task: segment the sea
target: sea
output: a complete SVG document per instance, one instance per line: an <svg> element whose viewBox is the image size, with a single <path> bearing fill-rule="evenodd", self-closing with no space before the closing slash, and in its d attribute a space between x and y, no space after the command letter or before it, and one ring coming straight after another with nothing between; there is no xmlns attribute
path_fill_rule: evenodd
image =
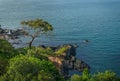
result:
<svg viewBox="0 0 120 81"><path fill-rule="evenodd" d="M54 30L54 31L46 35L41 35L34 41L33 45L48 45L55 46L63 44L76 44L79 46L76 50L76 57L84 61L88 64L90 65L91 69L90 68L91 73L97 72L100 71L102 72L106 70L111 70L117 73L117 75L120 75L120 0L0 0L0 24L3 28L7 28L14 29L21 28L20 22L23 20L28 20L32 19L41 18L44 20L48 21L53 26ZM23 46L27 44L25 42L29 41L29 39L30 38L25 37L21 38L21 41L22 39L24 44L16 45L17 46ZM79 73L77 72L75 71L75 73Z"/></svg>

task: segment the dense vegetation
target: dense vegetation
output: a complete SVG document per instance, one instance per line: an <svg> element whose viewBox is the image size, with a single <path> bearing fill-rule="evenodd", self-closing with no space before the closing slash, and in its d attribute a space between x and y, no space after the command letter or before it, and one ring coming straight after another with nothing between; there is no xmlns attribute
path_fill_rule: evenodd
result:
<svg viewBox="0 0 120 81"><path fill-rule="evenodd" d="M120 79L115 73L111 71L99 72L92 75L90 74L89 73L87 69L84 70L81 76L76 74L75 74L68 79L67 80L63 78L63 77L59 72L53 63L47 59L48 56L58 54L61 52L65 51L65 48L61 48L57 53L55 53L49 48L33 47L30 49L27 47L16 49L13 48L12 45L5 40L0 40L0 81L120 81Z"/></svg>
<svg viewBox="0 0 120 81"><path fill-rule="evenodd" d="M111 71L99 72L92 75L91 75L87 69L85 69L82 74L82 76L75 74L72 76L70 80L73 81L120 81L120 77L117 77L115 73Z"/></svg>
<svg viewBox="0 0 120 81"><path fill-rule="evenodd" d="M0 81L64 81L63 77L59 72L53 63L47 59L47 55L48 56L52 54L54 55L54 52L49 48L44 49L39 47L32 47L31 49L27 47L18 49L14 49L11 45L10 43L9 43L5 40L0 40Z"/></svg>

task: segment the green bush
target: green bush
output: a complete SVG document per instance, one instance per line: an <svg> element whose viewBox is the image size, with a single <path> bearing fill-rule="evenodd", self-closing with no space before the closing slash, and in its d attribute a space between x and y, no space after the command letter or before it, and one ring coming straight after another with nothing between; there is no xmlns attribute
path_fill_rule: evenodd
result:
<svg viewBox="0 0 120 81"><path fill-rule="evenodd" d="M2 76L1 77L0 81L1 81L2 78L2 81L48 81L46 80L55 81L61 81L59 80L63 78L59 75L58 71L54 65L49 61L44 60L40 60L36 58L28 56L20 55L15 57L11 59L10 58L9 67L7 69L7 73Z"/></svg>
<svg viewBox="0 0 120 81"><path fill-rule="evenodd" d="M55 52L56 55L61 55L67 51L69 49L67 48L69 47L65 46L60 48L56 51Z"/></svg>
<svg viewBox="0 0 120 81"><path fill-rule="evenodd" d="M8 60L13 57L17 55L18 53L17 52L7 40L4 40L0 39L0 75L2 75L6 72L6 68L8 64Z"/></svg>
<svg viewBox="0 0 120 81"><path fill-rule="evenodd" d="M0 75L2 75L6 72L6 68L8 64L8 59L7 59L0 57Z"/></svg>
<svg viewBox="0 0 120 81"><path fill-rule="evenodd" d="M91 75L89 73L88 69L85 69L82 74L82 76L76 74L71 77L71 81L95 81Z"/></svg>
<svg viewBox="0 0 120 81"><path fill-rule="evenodd" d="M104 72L99 72L96 74L94 74L94 77L96 81L118 81L118 80L115 73L111 71L108 71L108 70Z"/></svg>
<svg viewBox="0 0 120 81"><path fill-rule="evenodd" d="M75 74L71 77L71 81L80 81L82 79L81 76L80 76L76 74Z"/></svg>
<svg viewBox="0 0 120 81"><path fill-rule="evenodd" d="M0 39L0 56L3 58L8 58L8 59L13 57L18 54L17 53L17 52L7 40L4 40Z"/></svg>
<svg viewBox="0 0 120 81"><path fill-rule="evenodd" d="M87 69L85 69L82 74L80 77L80 75L76 75L76 74L71 77L71 81L120 81L120 78L116 76L116 74L115 73L111 71L100 72L93 74L95 75L90 75Z"/></svg>
<svg viewBox="0 0 120 81"><path fill-rule="evenodd" d="M55 54L53 50L52 49L48 47L48 48L34 47L31 48L31 49L27 47L22 48L18 49L19 53L23 54L24 55L31 56L42 60L43 59L48 60L48 56L50 55L54 55Z"/></svg>

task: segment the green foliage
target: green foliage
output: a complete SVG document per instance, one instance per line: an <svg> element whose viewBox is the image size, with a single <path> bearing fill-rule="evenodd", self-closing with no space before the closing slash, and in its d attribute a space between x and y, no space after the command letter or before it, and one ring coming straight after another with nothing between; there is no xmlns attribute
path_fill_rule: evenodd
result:
<svg viewBox="0 0 120 81"><path fill-rule="evenodd" d="M76 75L76 74L71 77L71 81L120 81L120 78L116 76L116 74L115 73L111 71L99 72L93 75L90 75L87 69L86 68L83 72L82 76L78 75Z"/></svg>
<svg viewBox="0 0 120 81"><path fill-rule="evenodd" d="M7 73L2 76L1 79L4 81L49 81L47 80L54 81L58 81L63 78L59 78L62 76L60 76L58 71L55 66L54 66L52 62L44 60L40 60L36 58L30 56L20 55L15 57L11 59L10 60L9 65L7 71Z"/></svg>
<svg viewBox="0 0 120 81"><path fill-rule="evenodd" d="M82 74L82 76L76 75L76 74L71 77L71 81L95 81L93 78L89 73L88 69L85 69Z"/></svg>
<svg viewBox="0 0 120 81"><path fill-rule="evenodd" d="M52 49L48 47L49 48L36 47L32 47L31 49L27 47L22 48L18 49L20 54L21 54L34 57L42 60L43 59L49 60L48 59L49 54L50 55L54 55L55 54L53 50Z"/></svg>
<svg viewBox="0 0 120 81"><path fill-rule="evenodd" d="M0 39L0 75L2 75L6 72L6 68L8 64L8 60L13 57L15 57L18 53L17 52L7 40L4 40Z"/></svg>
<svg viewBox="0 0 120 81"><path fill-rule="evenodd" d="M6 71L6 67L8 64L8 59L7 59L0 57L0 75L3 75Z"/></svg>
<svg viewBox="0 0 120 81"><path fill-rule="evenodd" d="M4 40L0 39L0 57L6 58L10 58L14 56L15 56L16 51L15 50L10 43L6 40Z"/></svg>
<svg viewBox="0 0 120 81"><path fill-rule="evenodd" d="M98 73L94 75L96 81L117 81L117 78L115 73L111 71L105 71L104 73L100 72L98 72Z"/></svg>
<svg viewBox="0 0 120 81"><path fill-rule="evenodd" d="M82 77L83 81L94 81L90 74L89 75L89 70L88 69L84 69L83 74L82 72Z"/></svg>
<svg viewBox="0 0 120 81"><path fill-rule="evenodd" d="M67 51L69 49L67 48L69 47L65 46L60 48L56 51L55 52L56 55L61 55Z"/></svg>
<svg viewBox="0 0 120 81"><path fill-rule="evenodd" d="M23 21L20 23L23 25L25 25L32 28L37 29L41 29L41 31L46 31L44 32L51 30L52 31L53 30L52 25L48 23L48 22L41 19L37 19L33 20Z"/></svg>
<svg viewBox="0 0 120 81"><path fill-rule="evenodd" d="M8 70L8 72L6 73L13 75L18 74L16 73L20 74L25 75L32 73L33 74L39 71L40 67L40 60L36 58L24 56L23 55L19 55L21 56L18 56L14 58L10 59Z"/></svg>
<svg viewBox="0 0 120 81"><path fill-rule="evenodd" d="M75 74L71 77L71 81L80 81L81 80L81 76L80 76L76 74Z"/></svg>
<svg viewBox="0 0 120 81"><path fill-rule="evenodd" d="M54 79L52 75L45 72L46 71L41 70L38 74L38 76L34 76L31 81L54 81Z"/></svg>
<svg viewBox="0 0 120 81"><path fill-rule="evenodd" d="M55 54L54 53L52 49L48 47L48 48L35 47L31 48L33 49L28 49L27 54L40 54L46 56Z"/></svg>
<svg viewBox="0 0 120 81"><path fill-rule="evenodd" d="M21 23L22 25L30 28L34 30L34 32L33 30L31 34L31 31L26 31L26 35L31 37L31 39L29 43L29 47L30 49L35 38L39 36L39 34L41 34L45 33L49 31L53 31L53 29L52 25L48 23L48 22L41 19L36 19L34 20L22 21Z"/></svg>

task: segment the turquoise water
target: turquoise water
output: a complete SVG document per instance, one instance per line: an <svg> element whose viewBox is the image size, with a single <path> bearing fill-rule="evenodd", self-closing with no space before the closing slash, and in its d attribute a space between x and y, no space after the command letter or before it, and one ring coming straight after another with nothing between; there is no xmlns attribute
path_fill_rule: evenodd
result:
<svg viewBox="0 0 120 81"><path fill-rule="evenodd" d="M21 20L33 19L38 18L42 18L46 20L52 24L54 28L54 36L46 38L47 37L42 37L35 40L34 45L44 44L49 45L56 45L68 43L74 44L78 44L79 46L77 49L77 57L83 60L91 66L91 72L101 71L108 70L112 70L116 72L116 73L120 75L120 1L114 0L90 0L92 1L86 0L36 0L19 0L21 1L13 0L0 0L0 23L3 27L8 28L17 28L21 27L19 23L20 23ZM84 38L85 39L89 39L89 43L83 43Z"/></svg>

